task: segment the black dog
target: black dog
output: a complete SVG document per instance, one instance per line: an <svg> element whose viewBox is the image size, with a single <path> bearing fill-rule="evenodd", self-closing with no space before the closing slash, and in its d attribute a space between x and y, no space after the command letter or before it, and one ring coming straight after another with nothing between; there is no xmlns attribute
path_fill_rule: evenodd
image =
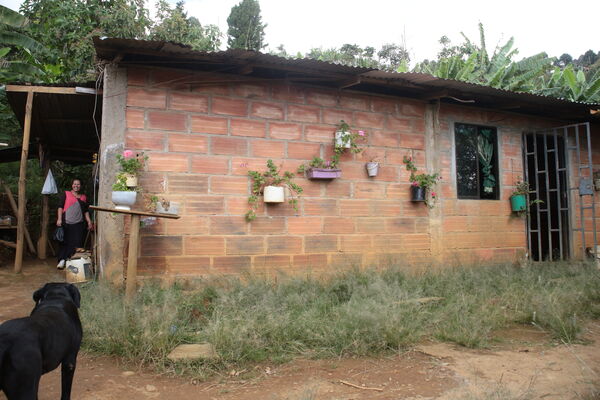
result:
<svg viewBox="0 0 600 400"><path fill-rule="evenodd" d="M33 299L36 304L30 316L7 321L0 326L0 390L4 391L8 400L36 400L40 376L61 365L61 400L69 400L77 357L82 337L82 329L77 309L80 305L80 292L74 285L65 283L48 283L33 293Z"/></svg>

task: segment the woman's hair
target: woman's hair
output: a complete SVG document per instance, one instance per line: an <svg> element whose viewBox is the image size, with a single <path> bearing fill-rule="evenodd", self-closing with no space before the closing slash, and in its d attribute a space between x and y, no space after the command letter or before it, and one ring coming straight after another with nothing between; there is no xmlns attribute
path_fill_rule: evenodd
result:
<svg viewBox="0 0 600 400"><path fill-rule="evenodd" d="M71 180L71 184L72 184L76 181L79 181L81 185L83 185L82 180L78 178L74 178Z"/></svg>

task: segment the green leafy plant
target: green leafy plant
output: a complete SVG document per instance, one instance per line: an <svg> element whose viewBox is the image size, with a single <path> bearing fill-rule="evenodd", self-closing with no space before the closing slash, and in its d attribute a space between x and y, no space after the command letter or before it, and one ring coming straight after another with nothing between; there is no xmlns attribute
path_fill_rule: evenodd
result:
<svg viewBox="0 0 600 400"><path fill-rule="evenodd" d="M127 184L127 178L125 174L124 173L120 173L116 175L116 180L112 187L113 192L114 191L136 191L136 189L132 187L128 187Z"/></svg>
<svg viewBox="0 0 600 400"><path fill-rule="evenodd" d="M530 188L529 183L523 180L518 180L515 184L515 188L513 191L512 195L528 195L530 192Z"/></svg>
<svg viewBox="0 0 600 400"><path fill-rule="evenodd" d="M297 211L298 199L294 195L300 195L304 189L292 181L295 176L292 172L287 171L282 173L280 169L274 163L270 158L267 162L267 171L262 172L256 171L248 171L248 175L252 178L252 185L251 194L248 199L248 203L250 204L250 209L245 215L247 221L253 221L256 217L256 210L258 206L258 199L263 192L265 187L270 186L286 186L290 191L291 195L288 203Z"/></svg>
<svg viewBox="0 0 600 400"><path fill-rule="evenodd" d="M121 154L117 154L117 160L120 166L122 171L127 174L137 175L139 171L143 168L144 164L148 159L148 156L142 152L137 154L130 150L126 150Z"/></svg>
<svg viewBox="0 0 600 400"><path fill-rule="evenodd" d="M297 172L300 174L304 173L307 169L312 168L337 169L339 162L339 157L336 159L332 159L331 161L327 161L319 157L315 157L307 164L303 164L299 166Z"/></svg>
<svg viewBox="0 0 600 400"><path fill-rule="evenodd" d="M431 189L435 188L434 187L442 178L438 172L431 174L424 173L416 174L417 170L413 160L412 156L404 156L403 161L406 166L406 169L411 172L409 180L413 186L422 188L426 191L429 198L425 200L425 204L432 209L437 198L437 193Z"/></svg>

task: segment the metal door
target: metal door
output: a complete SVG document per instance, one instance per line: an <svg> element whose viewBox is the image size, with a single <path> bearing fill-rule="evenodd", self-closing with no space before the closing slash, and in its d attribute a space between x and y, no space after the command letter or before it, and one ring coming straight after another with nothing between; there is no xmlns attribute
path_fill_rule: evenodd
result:
<svg viewBox="0 0 600 400"><path fill-rule="evenodd" d="M592 163L590 129L589 123L583 123L523 134L524 175L531 189L529 196L529 211L527 215L527 233L530 258L535 261L547 261L562 260L579 255L584 258L587 246L594 249L597 243L595 217L594 191L592 185L593 168ZM593 234L593 244L586 236L586 219L592 223L587 226ZM575 238L574 234L580 234L581 245L576 250L573 245Z"/></svg>

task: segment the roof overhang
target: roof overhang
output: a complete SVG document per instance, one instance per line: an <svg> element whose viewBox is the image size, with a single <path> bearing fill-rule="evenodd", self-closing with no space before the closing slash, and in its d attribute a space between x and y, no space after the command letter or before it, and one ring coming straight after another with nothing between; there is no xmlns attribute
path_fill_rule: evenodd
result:
<svg viewBox="0 0 600 400"><path fill-rule="evenodd" d="M101 39L95 36L94 43L98 58L125 66L166 67L199 72L216 72L229 75L234 80L239 80L242 76L245 80L260 79L276 80L292 83L303 83L339 89L403 97L505 111L577 122L594 120L598 120L599 114L593 116L591 111L600 109L600 105L580 103L538 95L508 91L459 81L442 79L427 74L415 73L399 73L359 67L354 67L309 59L292 59L251 51L237 49L215 52L206 52L194 51L190 47L174 43L159 41L146 41L126 39Z"/></svg>

